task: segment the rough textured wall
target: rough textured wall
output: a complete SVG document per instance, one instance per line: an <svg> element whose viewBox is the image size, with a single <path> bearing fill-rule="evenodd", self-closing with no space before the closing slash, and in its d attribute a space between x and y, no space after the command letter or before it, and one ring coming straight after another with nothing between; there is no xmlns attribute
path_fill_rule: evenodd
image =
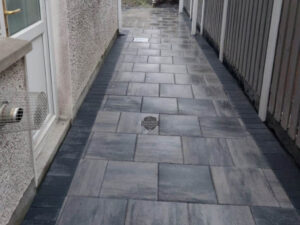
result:
<svg viewBox="0 0 300 225"><path fill-rule="evenodd" d="M69 40L69 50L71 70L73 107L75 105L90 78L91 75L100 61L103 54L107 48L115 33L118 28L118 0L91 0L87 1L79 0L68 0L68 18Z"/></svg>
<svg viewBox="0 0 300 225"><path fill-rule="evenodd" d="M3 134L0 133L0 224L7 224L24 193L34 177L33 165L31 151L30 136L30 132L17 132L19 133ZM7 89L17 91L26 89L25 82L25 69L24 60L21 60L16 63L4 71L0 73L0 92L4 94Z"/></svg>

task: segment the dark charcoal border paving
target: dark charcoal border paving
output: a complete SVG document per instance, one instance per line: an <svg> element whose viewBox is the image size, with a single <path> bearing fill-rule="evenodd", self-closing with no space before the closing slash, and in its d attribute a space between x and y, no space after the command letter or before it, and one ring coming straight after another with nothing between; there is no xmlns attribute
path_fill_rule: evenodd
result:
<svg viewBox="0 0 300 225"><path fill-rule="evenodd" d="M207 40L198 33L195 37L196 40L204 54L223 85L224 89L246 127L249 132L264 155L277 178L286 192L295 208L300 210L300 197L294 194L295 193L299 192L300 184L300 169L293 158L292 158L282 146L274 134L260 119L254 107L246 96L235 78L219 60L216 50L209 44L209 40ZM188 27L190 28L191 22L187 15L183 15ZM292 180L293 185L290 184Z"/></svg>
<svg viewBox="0 0 300 225"><path fill-rule="evenodd" d="M107 68L102 66L95 79L87 95L76 116L70 129L58 151L44 179L38 189L33 202L22 224L23 225L55 225L65 200L79 161L84 150L90 134L99 109L104 99L104 94L113 75L109 68L114 67L114 62L117 62L122 48L126 40L125 36L119 35L113 44L102 65L111 65Z"/></svg>

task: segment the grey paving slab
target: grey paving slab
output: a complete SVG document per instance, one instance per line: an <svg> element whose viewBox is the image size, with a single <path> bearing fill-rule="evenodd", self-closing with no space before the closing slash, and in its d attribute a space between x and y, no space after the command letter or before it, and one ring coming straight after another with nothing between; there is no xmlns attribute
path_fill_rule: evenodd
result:
<svg viewBox="0 0 300 225"><path fill-rule="evenodd" d="M199 125L198 118L195 116L175 115L160 115L160 134L163 135L167 135L188 136L201 136L202 134Z"/></svg>
<svg viewBox="0 0 300 225"><path fill-rule="evenodd" d="M184 51L176 50L161 50L161 56L183 56L184 53L182 52Z"/></svg>
<svg viewBox="0 0 300 225"><path fill-rule="evenodd" d="M69 195L86 196L93 196L97 197L99 194L104 175L107 164L107 161L102 160L88 159L82 159L79 163L70 188L68 193Z"/></svg>
<svg viewBox="0 0 300 225"><path fill-rule="evenodd" d="M217 203L216 194L213 185L209 169L210 168L203 166L185 165L167 164L159 164L159 200L176 201L192 202L211 203Z"/></svg>
<svg viewBox="0 0 300 225"><path fill-rule="evenodd" d="M138 72L159 72L160 68L160 65L158 64L149 64L135 63L134 66L133 71Z"/></svg>
<svg viewBox="0 0 300 225"><path fill-rule="evenodd" d="M107 100L104 105L104 110L107 111L122 111L135 112L139 112L141 107L142 98L140 97L136 97L130 96L132 97L126 96L109 96Z"/></svg>
<svg viewBox="0 0 300 225"><path fill-rule="evenodd" d="M157 175L158 173L157 168L157 164L151 163L129 162L124 162L110 161L108 164L106 173L104 179L100 196L103 197L126 198L127 199L142 199L157 200Z"/></svg>
<svg viewBox="0 0 300 225"><path fill-rule="evenodd" d="M191 221L190 225L255 225L250 209L246 206L237 206L223 205L193 204L189 204L190 221Z"/></svg>
<svg viewBox="0 0 300 225"><path fill-rule="evenodd" d="M107 199L103 199L86 197L69 197L66 202L65 206L60 219L57 225L93 225L97 224L106 225L123 225L125 220L126 210L126 200Z"/></svg>
<svg viewBox="0 0 300 225"><path fill-rule="evenodd" d="M124 55L123 60L124 62L139 63L147 63L148 59L148 56L144 56L130 55Z"/></svg>
<svg viewBox="0 0 300 225"><path fill-rule="evenodd" d="M210 86L202 85L198 84L200 85L192 85L192 87L195 98L202 99L212 99L216 100L221 99L226 99L228 98L226 94L221 86Z"/></svg>
<svg viewBox="0 0 300 225"><path fill-rule="evenodd" d="M223 117L238 117L239 115L232 103L228 100L215 100L214 103L215 108L218 115L218 116Z"/></svg>
<svg viewBox="0 0 300 225"><path fill-rule="evenodd" d="M175 64L196 64L196 65L200 63L200 62L197 58L193 57L175 57L177 56L173 57L174 63Z"/></svg>
<svg viewBox="0 0 300 225"><path fill-rule="evenodd" d="M142 225L140 224L147 225L189 225L188 218L187 205L184 203L172 203L164 202L146 201L142 201L130 200L128 206L128 210L126 218L126 225Z"/></svg>
<svg viewBox="0 0 300 225"><path fill-rule="evenodd" d="M187 73L187 69L185 65L180 65L166 64L162 64L161 67L161 72L172 73Z"/></svg>
<svg viewBox="0 0 300 225"><path fill-rule="evenodd" d="M175 74L175 78L176 84L196 84L194 85L200 84L204 84L205 82L203 76L199 75L180 74Z"/></svg>
<svg viewBox="0 0 300 225"><path fill-rule="evenodd" d="M149 56L148 63L159 64L172 64L172 57L156 56Z"/></svg>
<svg viewBox="0 0 300 225"><path fill-rule="evenodd" d="M193 94L192 92L191 85L182 85L164 84L160 84L160 96L163 97L169 97L186 98L193 98Z"/></svg>
<svg viewBox="0 0 300 225"><path fill-rule="evenodd" d="M282 185L279 179L277 177L274 171L270 169L264 169L263 172L274 194L276 199L281 207L284 208L294 208L294 207L286 191L283 187L284 183Z"/></svg>
<svg viewBox="0 0 300 225"><path fill-rule="evenodd" d="M230 118L224 117L221 118L217 117L208 117L206 118L200 118L200 123L201 129L203 133L203 136L208 137L232 138L241 137L245 137L249 135L249 134L246 130L241 124L241 123L238 119L234 118Z"/></svg>
<svg viewBox="0 0 300 225"><path fill-rule="evenodd" d="M215 72L213 70L210 66L211 65L204 63L206 64L196 65L188 65L187 67L189 75L190 74L200 75L204 73L211 73Z"/></svg>
<svg viewBox="0 0 300 225"><path fill-rule="evenodd" d="M159 38L150 38L149 41L149 43L153 43L157 44L161 43L161 39Z"/></svg>
<svg viewBox="0 0 300 225"><path fill-rule="evenodd" d="M143 135L139 135L138 138L136 151L135 156L135 161L154 162L161 162L178 163L182 163L183 161L182 153L181 148L181 142L180 137L170 136L163 136Z"/></svg>
<svg viewBox="0 0 300 225"><path fill-rule="evenodd" d="M173 114L177 114L178 110L177 109L177 102L176 98L162 98L148 97L144 97L143 100L142 108L142 112L153 113L158 113Z"/></svg>
<svg viewBox="0 0 300 225"><path fill-rule="evenodd" d="M93 130L101 132L101 131L106 132L115 132L117 128L118 121L121 113L117 112L99 111L97 115L96 119L94 123Z"/></svg>
<svg viewBox="0 0 300 225"><path fill-rule="evenodd" d="M153 49L171 49L171 44L167 43L160 43L158 44L151 44L150 48Z"/></svg>
<svg viewBox="0 0 300 225"><path fill-rule="evenodd" d="M225 140L223 139L209 138L187 137L182 138L183 143L184 163L189 164L205 165L220 166L234 166L233 161Z"/></svg>
<svg viewBox="0 0 300 225"><path fill-rule="evenodd" d="M122 49L122 54L135 55L137 55L138 51L138 49L136 48L126 48Z"/></svg>
<svg viewBox="0 0 300 225"><path fill-rule="evenodd" d="M298 213L297 213L295 209L286 209L271 207L261 207L255 206L257 207L252 207L252 213L256 223L256 225L299 225L300 223L300 217Z"/></svg>
<svg viewBox="0 0 300 225"><path fill-rule="evenodd" d="M152 83L168 83L173 84L174 82L174 75L170 73L148 73L146 74L146 78L145 82Z"/></svg>
<svg viewBox="0 0 300 225"><path fill-rule="evenodd" d="M258 169L243 169L224 167L212 167L212 173L215 186L218 198L218 202L222 204L233 204L246 205L269 206L278 206L278 202L276 200L268 183L263 174L262 170Z"/></svg>
<svg viewBox="0 0 300 225"><path fill-rule="evenodd" d="M123 72L129 72L133 70L133 63L127 63L123 62L125 63L121 63L116 67L116 71Z"/></svg>
<svg viewBox="0 0 300 225"><path fill-rule="evenodd" d="M235 166L241 168L269 168L269 166L264 156L260 151L258 147L255 142L251 136L247 136L249 137L232 139L227 139L227 143L233 159Z"/></svg>
<svg viewBox="0 0 300 225"><path fill-rule="evenodd" d="M159 84L141 83L129 83L127 95L142 96L159 96Z"/></svg>
<svg viewBox="0 0 300 225"><path fill-rule="evenodd" d="M143 72L120 72L118 73L117 73L114 79L115 81L124 82L144 82L145 78L145 73Z"/></svg>
<svg viewBox="0 0 300 225"><path fill-rule="evenodd" d="M179 113L182 114L193 115L205 117L216 117L217 115L213 104L212 101L208 100L192 99L180 99L182 98L178 99L178 103Z"/></svg>
<svg viewBox="0 0 300 225"><path fill-rule="evenodd" d="M206 84L209 85L217 86L221 86L222 84L216 74L212 73L206 73L204 77Z"/></svg>
<svg viewBox="0 0 300 225"><path fill-rule="evenodd" d="M120 82L114 82L110 83L106 90L106 94L109 95L126 95L127 90L128 86L128 83Z"/></svg>
<svg viewBox="0 0 300 225"><path fill-rule="evenodd" d="M138 49L138 55L147 56L159 56L160 54L160 50L158 49Z"/></svg>
<svg viewBox="0 0 300 225"><path fill-rule="evenodd" d="M129 48L139 48L137 49L141 48L145 49L150 47L150 44L148 43L139 43L133 42L135 43L130 43L129 46Z"/></svg>
<svg viewBox="0 0 300 225"><path fill-rule="evenodd" d="M142 121L143 121L145 117L151 116L157 118L155 119L159 120L158 114L138 113L133 113L125 112L121 114L121 115L117 131L121 133L127 133L146 134L158 134L159 127L158 126L154 129L152 130L148 130L143 126L142 125Z"/></svg>
<svg viewBox="0 0 300 225"><path fill-rule="evenodd" d="M91 137L86 151L86 157L90 157L102 159L121 160L133 160L133 157L135 148L136 136L135 134L126 134L106 133L102 133L94 132Z"/></svg>

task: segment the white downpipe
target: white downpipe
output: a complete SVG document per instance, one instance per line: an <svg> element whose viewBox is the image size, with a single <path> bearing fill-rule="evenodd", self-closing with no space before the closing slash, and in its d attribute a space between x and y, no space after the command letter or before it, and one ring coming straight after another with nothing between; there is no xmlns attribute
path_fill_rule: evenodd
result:
<svg viewBox="0 0 300 225"><path fill-rule="evenodd" d="M203 31L204 21L205 7L205 1L207 0L203 0L202 3L202 8L201 19L200 30L200 34L203 35Z"/></svg>
<svg viewBox="0 0 300 225"><path fill-rule="evenodd" d="M118 28L121 29L122 27L122 2L121 1L123 0L118 0Z"/></svg>
<svg viewBox="0 0 300 225"><path fill-rule="evenodd" d="M194 0L193 3L193 9L192 20L191 35L195 35L196 33L197 24L198 8L199 0Z"/></svg>
<svg viewBox="0 0 300 225"><path fill-rule="evenodd" d="M226 29L227 21L228 5L228 1L230 0L224 0L223 12L222 21L221 33L220 42L220 44L219 59L222 63L223 62L224 52L224 45Z"/></svg>
<svg viewBox="0 0 300 225"><path fill-rule="evenodd" d="M184 4L184 0L179 0L179 13L182 13L183 11Z"/></svg>
<svg viewBox="0 0 300 225"><path fill-rule="evenodd" d="M190 17L191 20L192 18L193 11L192 13L193 9L193 0L190 0L190 9L189 11Z"/></svg>
<svg viewBox="0 0 300 225"><path fill-rule="evenodd" d="M270 30L268 43L264 73L263 81L260 100L259 109L259 116L262 121L266 120L268 104L269 98L272 75L275 57L277 40L280 21L281 16L281 12L283 1L284 0L274 0L273 10L272 15Z"/></svg>

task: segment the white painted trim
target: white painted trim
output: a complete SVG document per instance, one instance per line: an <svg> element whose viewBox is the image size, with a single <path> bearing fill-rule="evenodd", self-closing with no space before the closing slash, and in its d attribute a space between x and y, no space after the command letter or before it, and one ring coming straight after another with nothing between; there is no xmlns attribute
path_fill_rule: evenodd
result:
<svg viewBox="0 0 300 225"><path fill-rule="evenodd" d="M193 9L193 0L190 0L190 10L189 8L190 19L192 19Z"/></svg>
<svg viewBox="0 0 300 225"><path fill-rule="evenodd" d="M224 50L224 45L226 29L227 22L228 6L228 0L224 0L223 12L222 21L221 33L220 42L220 44L219 59L222 63L223 62Z"/></svg>
<svg viewBox="0 0 300 225"><path fill-rule="evenodd" d="M207 0L203 0L202 4L202 8L201 21L200 30L200 34L203 35L203 31L204 21L205 7L205 1Z"/></svg>
<svg viewBox="0 0 300 225"><path fill-rule="evenodd" d="M0 3L0 37L5 37L7 36L6 31L5 21L4 14L3 5L1 0Z"/></svg>
<svg viewBox="0 0 300 225"><path fill-rule="evenodd" d="M259 109L259 116L262 121L266 120L268 104L269 98L272 75L275 57L276 51L276 47L278 34L281 15L281 11L283 2L283 0L274 0L273 10L272 15L270 30L268 44L266 58L264 73L263 81L260 100Z"/></svg>
<svg viewBox="0 0 300 225"><path fill-rule="evenodd" d="M179 0L179 13L182 13L183 11L184 4L184 0Z"/></svg>
<svg viewBox="0 0 300 225"><path fill-rule="evenodd" d="M199 0L194 0L193 3L193 9L192 24L191 31L191 35L195 35L196 33L197 24L198 8Z"/></svg>
<svg viewBox="0 0 300 225"><path fill-rule="evenodd" d="M121 29L122 27L122 2L121 1L123 0L118 0L118 28Z"/></svg>

